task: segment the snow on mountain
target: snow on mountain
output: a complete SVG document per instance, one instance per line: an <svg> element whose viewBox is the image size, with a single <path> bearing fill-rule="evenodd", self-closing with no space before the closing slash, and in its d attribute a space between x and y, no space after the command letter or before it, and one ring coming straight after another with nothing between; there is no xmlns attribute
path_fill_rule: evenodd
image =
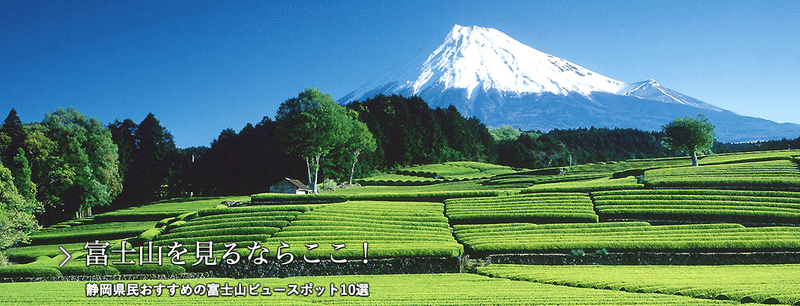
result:
<svg viewBox="0 0 800 306"><path fill-rule="evenodd" d="M498 30L475 26L467 27L456 25L447 36L444 41L422 64L409 71L394 74L402 78L384 82L380 92L414 95L434 86L441 90L456 89L466 89L467 98L471 99L476 89L488 90L492 89L519 94L542 93L546 92L564 95L571 92L575 92L585 95L596 91L617 92L627 85L623 82L617 81L594 72L563 59L541 52L517 41ZM348 95L353 98L369 98L369 93L374 92L374 87L365 87Z"/></svg>
<svg viewBox="0 0 800 306"><path fill-rule="evenodd" d="M674 103L693 106L698 108L716 111L722 111L723 109L717 107L685 95L673 90L663 87L654 80L650 79L650 80L628 84L623 88L617 92L617 94L638 97L647 100L653 100L668 103Z"/></svg>
<svg viewBox="0 0 800 306"><path fill-rule="evenodd" d="M489 126L509 125L525 130L538 130L543 131L583 127L634 128L645 130L659 130L661 126L678 117L706 114L715 126L720 141L747 141L799 137L800 124L779 124L765 119L742 116L664 87L653 80L631 83L615 80L560 58L541 52L519 42L495 29L472 26L468 27L456 25L446 36L443 43L428 56L392 69L388 74L369 83L339 99L339 103L368 99L380 94L388 95L419 96L432 107L447 107L452 104L466 117L476 117Z"/></svg>

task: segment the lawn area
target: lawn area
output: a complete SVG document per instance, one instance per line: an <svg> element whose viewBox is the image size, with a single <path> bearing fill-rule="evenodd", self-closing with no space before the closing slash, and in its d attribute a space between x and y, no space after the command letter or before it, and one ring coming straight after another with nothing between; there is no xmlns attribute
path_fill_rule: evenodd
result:
<svg viewBox="0 0 800 306"><path fill-rule="evenodd" d="M493 265L477 268L480 274L503 278L541 283L552 283L575 287L594 288L647 293L661 293L667 295L679 295L695 297L739 301L743 303L756 303L796 305L800 300L800 264L786 265L740 265L718 266L543 266Z"/></svg>
<svg viewBox="0 0 800 306"><path fill-rule="evenodd" d="M333 304L346 305L730 305L734 302L707 300L657 294L645 294L575 288L509 280L462 273L457 274L399 275L339 276L248 279L207 279L106 282L110 284L119 283L126 287L130 284L169 285L173 283L192 287L192 296L182 295L179 287L171 298L168 289L164 288L160 298L151 292L151 296L86 297L86 282L0 283L0 305L161 305L168 306L213 304L218 305L325 305ZM246 296L235 297L231 296L209 297L207 289L203 295L194 294L194 288L200 285L207 288L210 283L235 287L240 283ZM368 296L341 296L342 283L350 290L349 284L368 284ZM248 291L256 285L254 292L261 294L264 288L270 288L271 296L251 296ZM289 291L278 293L277 288L287 289L290 285L296 285L298 294L288 295ZM312 283L313 293L303 296L300 287ZM338 291L331 296L330 291L332 284ZM233 288L227 292L232 295Z"/></svg>

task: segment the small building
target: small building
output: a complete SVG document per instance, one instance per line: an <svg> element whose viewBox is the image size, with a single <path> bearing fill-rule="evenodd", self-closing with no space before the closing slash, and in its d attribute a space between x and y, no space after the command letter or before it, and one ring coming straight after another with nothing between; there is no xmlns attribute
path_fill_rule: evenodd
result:
<svg viewBox="0 0 800 306"><path fill-rule="evenodd" d="M313 191L309 189L309 187L302 183L298 180L289 178L285 178L285 179L269 187L269 191L272 193L298 194L306 194L313 193Z"/></svg>

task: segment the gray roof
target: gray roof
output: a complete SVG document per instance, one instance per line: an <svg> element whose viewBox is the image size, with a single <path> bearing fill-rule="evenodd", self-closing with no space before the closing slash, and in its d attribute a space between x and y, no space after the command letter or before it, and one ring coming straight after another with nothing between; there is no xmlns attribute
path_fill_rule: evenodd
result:
<svg viewBox="0 0 800 306"><path fill-rule="evenodd" d="M285 178L285 180L289 182L292 185L300 189L310 190L309 187L304 184L298 180L289 178Z"/></svg>

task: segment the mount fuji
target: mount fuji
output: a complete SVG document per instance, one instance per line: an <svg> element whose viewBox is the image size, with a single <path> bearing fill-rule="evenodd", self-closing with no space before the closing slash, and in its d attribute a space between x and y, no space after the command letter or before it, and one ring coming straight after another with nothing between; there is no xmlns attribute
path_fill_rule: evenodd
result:
<svg viewBox="0 0 800 306"><path fill-rule="evenodd" d="M584 127L633 128L645 130L660 130L663 125L678 117L705 114L714 125L719 141L738 142L799 137L800 124L778 123L764 119L739 115L664 87L653 80L631 83L615 80L558 57L541 52L517 41L498 30L474 26L468 27L456 25L449 33L442 44L421 63L411 63L367 84L339 99L339 103L371 98L379 94L408 96L417 95L433 107L455 106L463 116L476 117L489 126L509 125L524 130L537 130L544 131Z"/></svg>

